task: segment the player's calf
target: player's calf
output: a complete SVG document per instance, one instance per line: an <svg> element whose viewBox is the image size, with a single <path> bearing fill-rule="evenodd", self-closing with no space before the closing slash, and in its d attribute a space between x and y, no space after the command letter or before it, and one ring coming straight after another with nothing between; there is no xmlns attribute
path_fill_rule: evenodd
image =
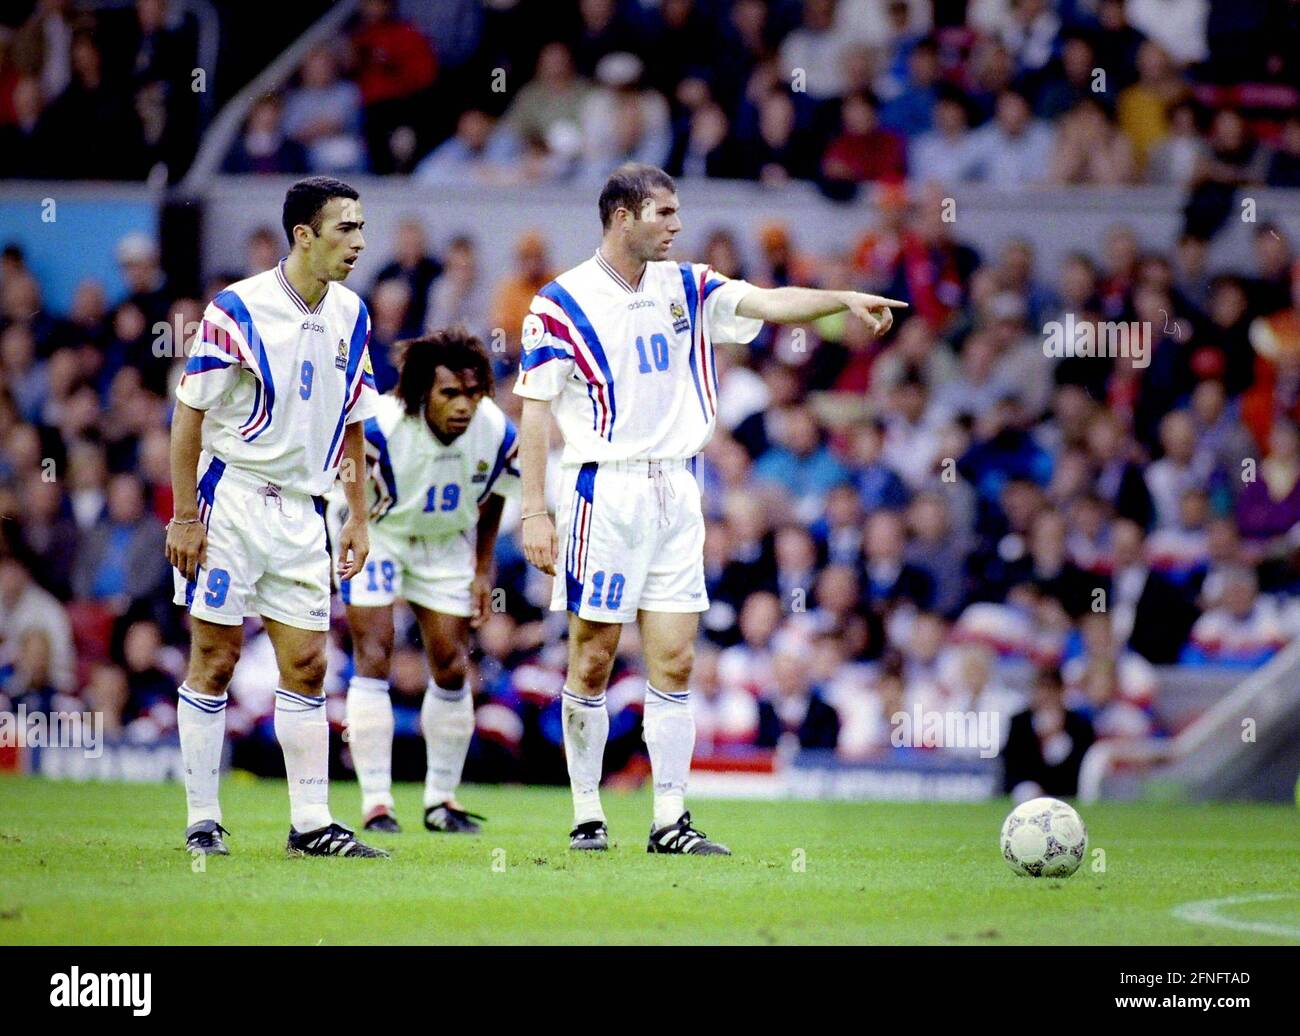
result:
<svg viewBox="0 0 1300 1036"><path fill-rule="evenodd" d="M240 654L242 628L217 625L194 617L192 625L192 648L186 681L179 686L177 696L177 723L184 765L187 806L186 847L191 851L224 856L227 852L221 837L219 793L220 767L224 744L227 688Z"/></svg>
<svg viewBox="0 0 1300 1036"><path fill-rule="evenodd" d="M462 810L456 802L456 796L474 729L474 712L472 694L462 675L459 687L448 687L433 679L426 690L421 710L421 728L426 741L425 824L426 830L450 833L477 833L479 828L469 814Z"/></svg>
<svg viewBox="0 0 1300 1036"><path fill-rule="evenodd" d="M421 707L421 727L426 743L426 777L424 797L424 827L432 833L475 834L482 830L477 822L485 818L462 809L456 797L475 727L475 717L472 693L467 677L468 665L469 618L464 615L454 614L418 603L413 608L420 626L431 676Z"/></svg>
<svg viewBox="0 0 1300 1036"><path fill-rule="evenodd" d="M354 674L349 683L346 698L346 716L348 745L361 794L364 829L394 832L399 828L393 812L394 803L391 792L392 749L394 730L393 709L387 680Z"/></svg>

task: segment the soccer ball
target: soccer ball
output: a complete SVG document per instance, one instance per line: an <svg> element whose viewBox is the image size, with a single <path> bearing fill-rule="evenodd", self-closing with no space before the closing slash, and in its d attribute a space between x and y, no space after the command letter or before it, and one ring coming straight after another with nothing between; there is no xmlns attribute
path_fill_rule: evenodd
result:
<svg viewBox="0 0 1300 1036"><path fill-rule="evenodd" d="M1087 830L1080 816L1071 806L1055 798L1039 797L1020 804L1008 815L1001 829L1001 846L1003 858L1015 873L1021 876L1042 877L1068 877L1078 869L1087 849Z"/></svg>

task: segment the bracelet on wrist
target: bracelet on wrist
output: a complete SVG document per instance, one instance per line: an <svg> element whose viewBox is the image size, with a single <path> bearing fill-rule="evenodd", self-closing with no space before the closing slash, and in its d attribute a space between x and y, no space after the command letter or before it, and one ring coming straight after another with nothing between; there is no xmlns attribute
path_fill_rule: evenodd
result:
<svg viewBox="0 0 1300 1036"><path fill-rule="evenodd" d="M538 511L522 514L521 521L534 517L545 515L549 513L546 509L543 509Z"/></svg>
<svg viewBox="0 0 1300 1036"><path fill-rule="evenodd" d="M175 525L182 525L197 524L201 523L202 519L198 517L183 519L179 519L174 517L167 522L168 526Z"/></svg>

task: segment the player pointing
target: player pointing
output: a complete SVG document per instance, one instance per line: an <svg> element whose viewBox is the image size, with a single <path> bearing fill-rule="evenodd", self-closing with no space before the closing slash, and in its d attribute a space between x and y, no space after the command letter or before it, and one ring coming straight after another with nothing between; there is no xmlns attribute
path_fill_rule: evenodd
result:
<svg viewBox="0 0 1300 1036"><path fill-rule="evenodd" d="M175 569L176 600L191 616L192 645L187 675L179 690L178 716L188 807L187 849L198 853L226 855L218 790L228 684L241 651L244 616L260 615L274 648L279 670L274 725L286 762L291 818L287 849L292 855L387 856L357 840L351 831L333 821L328 804L328 730L323 692L331 593L323 498L343 464L344 488L353 510L338 540L339 576L347 580L363 568L369 548L361 473L364 469L363 421L373 413L376 395L366 353L371 323L363 301L342 285L364 247L362 210L355 190L340 181L316 176L296 183L285 196L282 221L291 251L274 269L237 282L211 300L181 380L171 432L171 463L176 514L167 527L166 554Z"/></svg>
<svg viewBox="0 0 1300 1036"><path fill-rule="evenodd" d="M391 789L393 717L388 681L394 642L393 602L400 596L410 604L419 625L431 672L420 713L427 754L424 823L430 832L475 833L479 830L475 815L465 812L455 796L474 728L474 710L466 676L469 629L486 619L490 602L491 564L505 497L518 495L516 427L491 399L493 380L490 361L480 340L461 329L449 329L403 343L399 379L393 391L378 398L376 417L366 421L372 550L363 570L339 585L353 638L356 671L348 687L347 712L350 745L361 790L365 830L398 832Z"/></svg>
<svg viewBox="0 0 1300 1036"><path fill-rule="evenodd" d="M604 696L623 622L639 621L647 674L643 727L653 773L654 802L648 852L727 855L730 851L695 828L683 801L695 741L689 689L699 614L707 609L703 562L704 525L693 460L715 433L718 388L713 351L715 341L747 343L757 335L764 321L799 324L848 309L879 336L890 328L897 301L863 293L791 287L764 289L722 276L706 266L665 259L682 226L674 181L658 168L632 164L614 171L598 199L604 237L595 255L542 288L523 324L521 369L514 391L525 397L520 430L524 551L529 562L555 578L551 609L569 611L568 673L563 692L563 732L574 807L571 849L605 850L608 834L598 789L609 725ZM555 524L545 509L545 470L552 413L565 441Z"/></svg>

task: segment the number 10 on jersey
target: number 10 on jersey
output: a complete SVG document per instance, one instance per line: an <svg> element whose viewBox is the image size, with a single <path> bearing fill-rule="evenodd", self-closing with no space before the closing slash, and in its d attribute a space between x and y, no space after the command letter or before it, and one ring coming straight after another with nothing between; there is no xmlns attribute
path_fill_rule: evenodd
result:
<svg viewBox="0 0 1300 1036"><path fill-rule="evenodd" d="M670 357L668 339L662 334L655 334L650 337L650 355L648 355L644 339L640 336L635 340L639 358L639 372L644 374L652 371L651 356L653 357L653 369L664 371L668 369Z"/></svg>

